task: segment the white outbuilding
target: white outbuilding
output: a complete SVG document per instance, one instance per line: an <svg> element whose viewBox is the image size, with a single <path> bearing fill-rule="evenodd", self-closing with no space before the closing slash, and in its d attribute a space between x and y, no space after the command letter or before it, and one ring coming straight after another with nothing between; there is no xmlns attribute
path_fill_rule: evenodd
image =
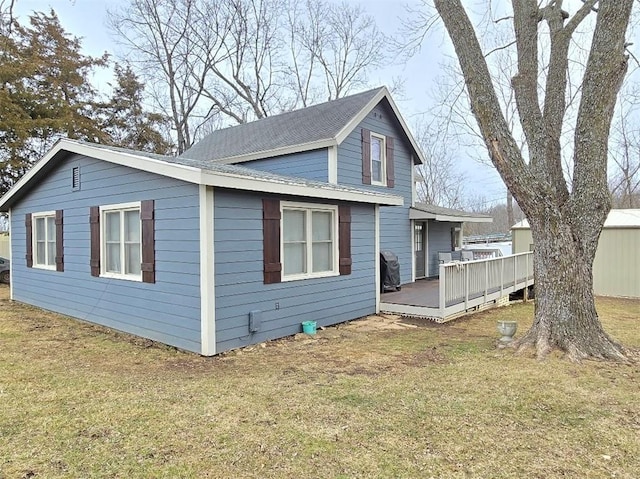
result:
<svg viewBox="0 0 640 479"><path fill-rule="evenodd" d="M596 295L622 297L640 298L640 209L619 209L610 211L603 228L594 262L594 291ZM519 253L533 250L534 246L528 221L523 220L512 227L512 243L513 253Z"/></svg>

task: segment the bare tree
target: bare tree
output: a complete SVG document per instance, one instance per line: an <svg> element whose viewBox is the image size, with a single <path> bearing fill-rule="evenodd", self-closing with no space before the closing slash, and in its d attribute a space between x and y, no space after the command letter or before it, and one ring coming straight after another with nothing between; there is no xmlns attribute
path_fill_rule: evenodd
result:
<svg viewBox="0 0 640 479"><path fill-rule="evenodd" d="M422 202L439 206L451 208L462 208L465 194L464 187L466 180L465 175L458 171L456 158L450 144L449 145L439 129L433 125L428 125L421 121L416 124L414 128L416 139L427 158L427 163L416 167L417 179L416 187L418 199Z"/></svg>
<svg viewBox="0 0 640 479"><path fill-rule="evenodd" d="M0 34L6 35L10 35L12 30L12 26L14 21L14 11L16 0L0 0Z"/></svg>
<svg viewBox="0 0 640 479"><path fill-rule="evenodd" d="M571 14L563 9L562 1L513 0L512 19L517 57L517 71L511 81L521 127L526 139L526 149L520 147L501 110L491 73L474 27L460 0L435 0L435 7L452 41L464 78L472 110L492 161L529 220L535 245L534 258L536 290L535 319L531 329L515 344L521 348L534 345L541 358L555 347L565 351L571 359L592 358L621 360L628 357L628 351L604 332L594 307L592 267L601 230L610 208L610 200L607 183L607 153L609 133L617 96L627 70L625 36L634 0L587 0ZM561 140L567 107L569 66L573 35L589 15L596 15L587 63L583 69L573 141L573 171L570 189L563 174ZM541 79L539 42L542 35L547 36L549 47L546 75ZM539 81L543 83L544 96L540 95Z"/></svg>
<svg viewBox="0 0 640 479"><path fill-rule="evenodd" d="M510 233L513 224L524 219L524 215L516 202L512 206L512 218L509 217L508 207L507 203L490 201L483 196L471 196L466 199L463 209L473 212L490 216L494 219L491 223L465 223L464 230L466 235L477 235L506 234Z"/></svg>
<svg viewBox="0 0 640 479"><path fill-rule="evenodd" d="M127 50L127 60L147 82L155 108L171 119L177 140L176 145L179 154L192 145L197 130L209 115L211 106L204 103L204 79L210 72L220 50L219 31L224 31L226 26L217 24L217 17L207 19L207 27L194 33L193 24L201 24L204 20L194 0L132 0L128 6L122 9L109 11L109 24L117 39Z"/></svg>
<svg viewBox="0 0 640 479"><path fill-rule="evenodd" d="M610 153L613 169L610 181L610 188L614 206L618 208L640 208L640 125L638 121L636 107L639 98L636 91L626 91L620 98L616 116L614 120L612 134L612 143Z"/></svg>
<svg viewBox="0 0 640 479"><path fill-rule="evenodd" d="M323 100L338 98L365 84L368 71L382 63L384 56L384 39L373 19L361 7L348 4L339 5L321 0L225 0L134 0L124 9L110 12L110 25L128 52L127 60L148 83L155 106L171 119L176 133L178 151L182 152L194 142L198 135L213 124L241 123Z"/></svg>
<svg viewBox="0 0 640 479"><path fill-rule="evenodd" d="M219 61L212 63L211 74L202 78L203 93L219 110L222 114L238 123L243 123L251 119L262 118L279 109L282 96L279 89L283 76L284 68L282 59L281 22L284 4L282 0L229 0L222 3L222 7L218 12L225 23L229 26L224 36L220 37L221 47L224 54ZM203 4L208 12L221 3L214 0L207 0ZM207 26L193 25L199 31Z"/></svg>

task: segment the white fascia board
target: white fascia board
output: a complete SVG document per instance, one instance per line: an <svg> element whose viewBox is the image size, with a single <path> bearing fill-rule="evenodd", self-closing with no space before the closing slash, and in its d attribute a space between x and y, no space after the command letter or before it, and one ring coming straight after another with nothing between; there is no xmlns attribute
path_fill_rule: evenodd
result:
<svg viewBox="0 0 640 479"><path fill-rule="evenodd" d="M460 216L452 215L435 214L435 213L426 212L411 208L409 217L413 220L432 220L444 222L464 222L485 223L489 223L493 222L493 218L489 217Z"/></svg>
<svg viewBox="0 0 640 479"><path fill-rule="evenodd" d="M0 209L62 150L153 173L196 184L252 191L291 195L314 198L328 199L393 206L401 206L405 203L400 196L340 190L331 188L315 187L271 179L264 179L226 173L208 171L193 167L171 163L147 157L79 143L71 140L62 139L57 142L48 153L25 174L0 200Z"/></svg>
<svg viewBox="0 0 640 479"><path fill-rule="evenodd" d="M332 146L337 146L335 139L329 138L306 143L293 145L274 149L261 151L243 155L213 160L215 163L224 164L237 164L251 161L271 158L291 154L299 153L312 150L324 148L328 148Z"/></svg>
<svg viewBox="0 0 640 479"><path fill-rule="evenodd" d="M493 223L493 218L486 218L482 216L457 216L454 218L458 218L455 221L459 221L463 223ZM438 220L441 221L453 221L455 220Z"/></svg>
<svg viewBox="0 0 640 479"><path fill-rule="evenodd" d="M196 184L200 183L201 169L194 167L172 163L140 155L112 150L102 147L95 147L90 145L80 144L63 140L65 144L63 149L71 152L85 155L113 163L134 168L140 170L150 172ZM70 143L71 146L67 147L66 143Z"/></svg>
<svg viewBox="0 0 640 479"><path fill-rule="evenodd" d="M415 209L411 208L409 212L409 218L413 220L432 220L436 219L436 215L432 213L425 212Z"/></svg>
<svg viewBox="0 0 640 479"><path fill-rule="evenodd" d="M32 167L0 200L0 209L35 176L62 150L103 160L108 162L170 177L193 183L200 183L201 170L197 168L175 164L143 156L112 150L107 147L87 145L66 139L59 139L45 156Z"/></svg>
<svg viewBox="0 0 640 479"><path fill-rule="evenodd" d="M417 155L418 164L422 164L426 163L426 159L424 155L403 118L398 108L386 87L383 87L367 104L336 136L337 145L340 145L347 137L364 119L383 98L387 98L390 105L401 126L408 138Z"/></svg>
<svg viewBox="0 0 640 479"><path fill-rule="evenodd" d="M402 206L404 202L403 198L399 196L360 192L329 188L315 187L281 181L270 180L223 173L211 173L203 172L203 183L211 186L251 191L255 191L285 195L345 201L361 203L378 204L386 206Z"/></svg>
<svg viewBox="0 0 640 479"><path fill-rule="evenodd" d="M493 218L479 217L454 216L445 215L435 215L435 220L445 222L461 222L484 223L489 223L493 222Z"/></svg>

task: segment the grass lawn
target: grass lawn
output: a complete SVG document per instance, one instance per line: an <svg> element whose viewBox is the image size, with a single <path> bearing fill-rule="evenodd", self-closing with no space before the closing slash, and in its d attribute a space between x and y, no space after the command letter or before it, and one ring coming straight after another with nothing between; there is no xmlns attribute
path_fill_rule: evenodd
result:
<svg viewBox="0 0 640 479"><path fill-rule="evenodd" d="M114 477L123 478L361 478L610 478L640 478L640 366L588 362L575 365L554 354L543 363L496 347L498 319L518 319L520 336L532 321L533 304L521 304L481 313L444 325L417 322L373 328L360 321L322 331L313 339L299 335L212 358L204 358L8 301L8 288L0 285L0 478ZM598 308L607 331L630 347L640 347L640 301L599 299Z"/></svg>

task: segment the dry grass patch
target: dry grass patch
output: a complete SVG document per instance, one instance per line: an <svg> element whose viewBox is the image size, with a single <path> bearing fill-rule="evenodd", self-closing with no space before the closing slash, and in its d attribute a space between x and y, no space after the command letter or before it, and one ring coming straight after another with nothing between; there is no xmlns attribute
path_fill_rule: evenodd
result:
<svg viewBox="0 0 640 479"><path fill-rule="evenodd" d="M640 478L640 373L638 366L591 363L576 365L555 356L542 363L496 347L498 319L518 319L521 335L532 319L532 304L520 305L485 312L443 325L406 320L407 327L374 329L353 323L320 331L315 340L300 335L213 358L204 358L7 301L7 287L0 288L0 477L108 477L333 478L376 477L509 478L531 477ZM598 308L607 330L627 345L640 348L640 301L602 299Z"/></svg>

